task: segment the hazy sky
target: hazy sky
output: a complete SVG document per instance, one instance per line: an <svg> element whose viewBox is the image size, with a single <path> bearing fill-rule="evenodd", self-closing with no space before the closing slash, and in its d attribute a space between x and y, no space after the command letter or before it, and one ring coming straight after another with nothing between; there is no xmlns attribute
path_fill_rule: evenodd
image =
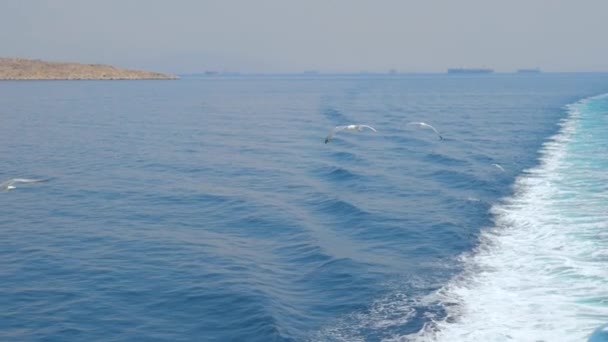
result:
<svg viewBox="0 0 608 342"><path fill-rule="evenodd" d="M39 58L50 60L113 64L119 66L179 73L212 70L251 72L288 72L308 70L331 72L385 71L392 68L404 72L444 71L447 67L487 67L502 71L537 66L549 71L608 71L608 0L375 0L216 0L5 0L0 3L0 56Z"/></svg>

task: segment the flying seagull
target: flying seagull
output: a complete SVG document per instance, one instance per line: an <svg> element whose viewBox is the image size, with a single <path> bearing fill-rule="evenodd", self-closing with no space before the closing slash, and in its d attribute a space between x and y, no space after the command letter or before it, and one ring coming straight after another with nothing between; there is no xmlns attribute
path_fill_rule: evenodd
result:
<svg viewBox="0 0 608 342"><path fill-rule="evenodd" d="M491 165L493 166L499 170L503 172L505 172L504 168L500 165L495 163Z"/></svg>
<svg viewBox="0 0 608 342"><path fill-rule="evenodd" d="M431 129L436 133L440 140L443 140L443 138L437 130L432 126L426 123L422 122L410 122L406 125L412 125L417 126L421 128L427 128Z"/></svg>
<svg viewBox="0 0 608 342"><path fill-rule="evenodd" d="M0 183L0 191L8 191L16 188L13 184L20 183L34 183L48 181L45 179L34 179L18 178L14 178Z"/></svg>
<svg viewBox="0 0 608 342"><path fill-rule="evenodd" d="M377 132L377 130L371 126L365 125L356 124L352 124L352 125L341 126L337 126L331 130L327 137L325 139L325 144L326 144L331 141L331 140L336 133L343 130L352 131L363 131L364 128L367 128L375 132Z"/></svg>

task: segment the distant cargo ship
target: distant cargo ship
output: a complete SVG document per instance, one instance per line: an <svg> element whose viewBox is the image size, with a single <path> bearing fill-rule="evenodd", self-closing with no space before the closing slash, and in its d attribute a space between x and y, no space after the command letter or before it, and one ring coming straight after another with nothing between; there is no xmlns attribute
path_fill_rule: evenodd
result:
<svg viewBox="0 0 608 342"><path fill-rule="evenodd" d="M539 73L542 71L538 68L529 68L527 69L519 69L518 68L517 73Z"/></svg>
<svg viewBox="0 0 608 342"><path fill-rule="evenodd" d="M453 74L482 74L493 73L494 71L493 69L479 68L449 68L446 73Z"/></svg>

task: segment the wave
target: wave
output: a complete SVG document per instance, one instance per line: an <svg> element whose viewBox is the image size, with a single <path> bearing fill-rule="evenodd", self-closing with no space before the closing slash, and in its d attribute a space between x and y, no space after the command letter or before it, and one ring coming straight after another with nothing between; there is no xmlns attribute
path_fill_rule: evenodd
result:
<svg viewBox="0 0 608 342"><path fill-rule="evenodd" d="M363 158L362 158L355 154L350 152L342 151L338 151L340 152L335 152L331 153L331 157L334 158L339 161L363 161Z"/></svg>
<svg viewBox="0 0 608 342"><path fill-rule="evenodd" d="M465 271L428 298L429 302L437 302L445 307L448 316L433 321L418 333L407 336L413 341L582 341L608 318L608 273L605 264L608 259L608 213L604 210L608 197L608 189L597 190L598 179L607 182L608 156L590 152L596 147L606 145L604 112L608 106L608 96L599 96L582 100L568 107L568 119L562 122L560 132L547 141L541 150L540 164L526 172L515 181L515 194L491 209L495 224L493 228L481 232L479 245L472 253L461 256Z"/></svg>
<svg viewBox="0 0 608 342"><path fill-rule="evenodd" d="M313 174L316 176L329 181L345 181L362 180L366 177L348 169L338 166L324 166L320 167L313 171Z"/></svg>
<svg viewBox="0 0 608 342"><path fill-rule="evenodd" d="M168 293L163 293L160 298L147 305L148 310L159 314L157 320L167 319L186 320L189 316L198 315L202 312L211 312L216 316L222 316L228 314L237 314L243 319L238 321L232 321L217 319L210 317L200 317L207 322L204 326L196 324L183 327L182 333L187 333L191 335L206 336L212 333L220 333L229 329L233 334L234 338L252 341L260 341L275 340L286 341L295 340L291 333L282 329L280 319L281 311L288 311L280 307L275 307L273 312L273 308L271 295L257 289L233 283L223 282L219 288L209 288L201 285L180 288ZM175 331L168 329L163 336L172 340L179 334ZM170 312L160 313L166 307L179 308Z"/></svg>
<svg viewBox="0 0 608 342"><path fill-rule="evenodd" d="M366 211L352 203L347 201L335 198L325 198L319 200L315 202L314 207L317 210L326 214L327 215L337 217L342 219L340 220L352 220L354 221L370 215Z"/></svg>

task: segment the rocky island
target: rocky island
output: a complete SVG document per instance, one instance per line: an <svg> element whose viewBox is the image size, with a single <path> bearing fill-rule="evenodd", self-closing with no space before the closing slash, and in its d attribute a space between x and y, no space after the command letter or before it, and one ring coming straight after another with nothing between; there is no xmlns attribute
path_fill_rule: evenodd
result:
<svg viewBox="0 0 608 342"><path fill-rule="evenodd" d="M97 64L88 64L57 62L49 62L35 59L13 58L0 58L0 80L127 80L150 79L177 79L177 76L153 72L122 69L107 65Z"/></svg>

